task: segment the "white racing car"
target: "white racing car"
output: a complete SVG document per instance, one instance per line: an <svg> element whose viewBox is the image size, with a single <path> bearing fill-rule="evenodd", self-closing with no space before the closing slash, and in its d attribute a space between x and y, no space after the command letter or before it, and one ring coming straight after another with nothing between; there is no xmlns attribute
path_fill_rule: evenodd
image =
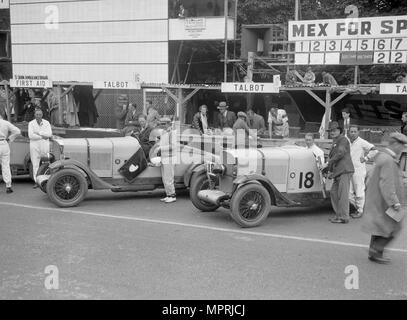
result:
<svg viewBox="0 0 407 320"><path fill-rule="evenodd" d="M195 193L190 192L190 197L193 204L202 211L213 211L220 207L230 208L231 217L242 227L252 227L260 225L267 217L273 206L285 207L298 206L308 206L323 202L329 199L329 191L333 180L327 180L325 184L312 151L298 146L283 146L281 147L271 147L244 149L226 149L221 156L221 162L207 162L207 177L218 182L218 187L207 190L201 190Z"/></svg>

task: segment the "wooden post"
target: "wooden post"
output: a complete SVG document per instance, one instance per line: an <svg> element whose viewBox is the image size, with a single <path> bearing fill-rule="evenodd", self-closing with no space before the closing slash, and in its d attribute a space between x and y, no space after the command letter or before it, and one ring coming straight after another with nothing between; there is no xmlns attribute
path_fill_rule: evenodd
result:
<svg viewBox="0 0 407 320"><path fill-rule="evenodd" d="M142 89L143 97L143 112L146 116L147 113L146 104L146 89L144 88Z"/></svg>
<svg viewBox="0 0 407 320"><path fill-rule="evenodd" d="M178 97L176 115L176 119L174 120L179 120L181 124L182 122L183 124L183 97L182 88L178 88L178 93L177 91Z"/></svg>
<svg viewBox="0 0 407 320"><path fill-rule="evenodd" d="M253 52L248 52L248 59L247 76L247 80L248 82L252 82L253 80L253 73L254 65L255 53ZM253 97L251 93L248 93L246 97L247 110L251 109L253 105Z"/></svg>
<svg viewBox="0 0 407 320"><path fill-rule="evenodd" d="M354 85L357 85L358 84L358 80L359 66L357 65L355 66L354 75Z"/></svg>
<svg viewBox="0 0 407 320"><path fill-rule="evenodd" d="M295 0L295 20L299 20L299 1L301 0Z"/></svg>
<svg viewBox="0 0 407 320"><path fill-rule="evenodd" d="M227 82L227 72L228 54L228 0L224 0L224 9L225 27L225 35L224 42L225 40L224 49L224 82Z"/></svg>
<svg viewBox="0 0 407 320"><path fill-rule="evenodd" d="M329 138L329 132L327 131L329 127L329 124L331 116L331 96L330 91L328 88L326 91L325 114L325 127L324 138L327 139Z"/></svg>
<svg viewBox="0 0 407 320"><path fill-rule="evenodd" d="M62 96L62 89L60 85L58 85L57 88L58 107L58 119L59 125L63 125L64 121L63 120L63 112L62 99L61 94Z"/></svg>
<svg viewBox="0 0 407 320"><path fill-rule="evenodd" d="M7 83L4 84L5 89L6 101L6 110L7 120L10 122L12 122L11 116L11 112L9 96L9 88Z"/></svg>

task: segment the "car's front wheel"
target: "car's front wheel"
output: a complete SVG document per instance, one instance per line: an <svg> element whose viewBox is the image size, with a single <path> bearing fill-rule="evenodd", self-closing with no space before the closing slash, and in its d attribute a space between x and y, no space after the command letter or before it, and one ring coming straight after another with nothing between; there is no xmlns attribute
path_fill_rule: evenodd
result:
<svg viewBox="0 0 407 320"><path fill-rule="evenodd" d="M66 169L62 169L56 173L52 174L46 185L46 190L49 197L51 201L60 207L72 207L78 205L84 198L88 190L88 184L86 179L82 173L77 170L68 168Z"/></svg>
<svg viewBox="0 0 407 320"><path fill-rule="evenodd" d="M270 212L271 204L270 196L266 188L261 185L252 183L252 184L245 185L236 190L231 199L231 216L237 224L243 227L254 227L259 225L264 222Z"/></svg>
<svg viewBox="0 0 407 320"><path fill-rule="evenodd" d="M217 210L220 206L203 201L198 198L198 191L204 190L213 189L216 183L216 181L209 179L205 172L201 174L195 174L192 176L190 190L190 197L191 201L195 207L204 212L209 212Z"/></svg>

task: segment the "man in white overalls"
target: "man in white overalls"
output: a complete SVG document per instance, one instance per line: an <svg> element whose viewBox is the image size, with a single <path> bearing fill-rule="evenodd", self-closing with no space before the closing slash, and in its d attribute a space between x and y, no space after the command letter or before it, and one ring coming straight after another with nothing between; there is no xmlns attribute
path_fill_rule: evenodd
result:
<svg viewBox="0 0 407 320"><path fill-rule="evenodd" d="M21 133L18 128L2 118L0 113L0 162L2 170L2 177L6 185L6 193L12 193L13 191L11 187L11 180L10 159L10 153L9 142L12 142L15 138L15 137Z"/></svg>
<svg viewBox="0 0 407 320"><path fill-rule="evenodd" d="M30 155L31 161L33 168L33 176L35 183L37 173L40 163L41 157L46 155L49 151L49 139L52 135L52 131L50 123L46 120L42 118L43 114L42 110L38 108L34 112L35 119L29 122L28 129L28 133L30 141Z"/></svg>

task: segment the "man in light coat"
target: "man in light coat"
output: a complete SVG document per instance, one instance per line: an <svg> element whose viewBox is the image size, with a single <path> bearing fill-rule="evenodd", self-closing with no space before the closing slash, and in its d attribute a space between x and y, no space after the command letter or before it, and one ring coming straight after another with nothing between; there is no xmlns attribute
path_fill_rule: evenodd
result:
<svg viewBox="0 0 407 320"><path fill-rule="evenodd" d="M2 177L6 185L6 193L13 193L12 186L11 174L10 165L10 153L9 142L11 142L22 132L18 128L2 118L2 115L0 115L0 162L2 170Z"/></svg>
<svg viewBox="0 0 407 320"><path fill-rule="evenodd" d="M28 129L28 134L30 141L30 157L33 168L33 178L36 183L36 177L39 166L40 165L41 157L45 156L49 151L49 140L52 136L52 131L50 123L46 120L42 118L43 114L41 109L37 108L34 113L35 119L29 122ZM36 186L33 187L36 188Z"/></svg>
<svg viewBox="0 0 407 320"><path fill-rule="evenodd" d="M389 143L388 147L378 154L375 159L375 165L370 176L366 192L366 204L364 208L364 217L362 230L371 235L371 239L368 258L372 261L383 264L389 263L390 259L383 257L384 248L391 242L401 229L401 222L389 216L386 211L401 214L406 211L406 186L402 178L400 170L398 166L398 158L407 143L407 137L400 133L391 133L389 139Z"/></svg>

